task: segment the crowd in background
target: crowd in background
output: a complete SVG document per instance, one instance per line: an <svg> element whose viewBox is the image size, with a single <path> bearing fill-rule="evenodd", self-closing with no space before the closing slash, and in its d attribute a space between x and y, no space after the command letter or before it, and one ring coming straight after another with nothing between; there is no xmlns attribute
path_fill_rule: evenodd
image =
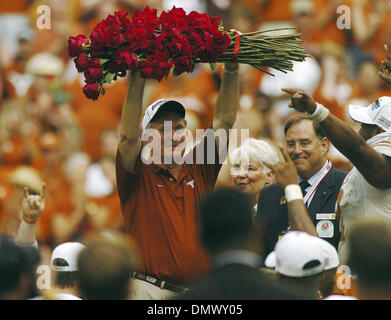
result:
<svg viewBox="0 0 391 320"><path fill-rule="evenodd" d="M354 126L347 113L348 104L364 106L384 95L391 96L391 91L380 79L378 73L379 64L385 58L383 44L391 44L391 3L386 0L371 1L367 0L196 0L189 1L149 0L22 0L0 2L0 231L15 236L21 220L20 209L23 197L23 186L28 186L30 192L40 194L43 182L47 191L45 210L39 220L37 234L40 250L49 262L51 251L59 244L71 241L83 241L103 230L123 232L124 228L116 186L115 159L119 137L119 124L129 78L122 78L107 86L106 94L95 101L88 100L82 92L83 80L68 55L67 37L81 34L88 35L98 22L114 11L125 9L131 14L147 5L162 11L177 5L188 11L195 10L221 16L224 27L246 32L293 26L302 35L305 48L312 57L301 63L295 63L293 72L285 74L273 70L274 78L246 65L241 65L239 70L240 88L240 104L234 128L250 129L250 136L277 144L283 140L283 122L292 114L287 107L290 97L279 89L292 87L304 89L341 119ZM158 98L175 98L186 106L187 127L192 131L209 128L213 115L213 109L221 78L221 68L211 71L208 65L200 63L192 73L157 81L148 81L144 101L146 106ZM36 22L40 15L36 9L43 4L50 8L51 29L38 29ZM346 171L352 166L335 148L328 154L335 167ZM337 23L342 14L337 9L344 5L351 9L342 13L351 14L351 28L339 29ZM222 169L219 185L228 186L232 183Z"/></svg>

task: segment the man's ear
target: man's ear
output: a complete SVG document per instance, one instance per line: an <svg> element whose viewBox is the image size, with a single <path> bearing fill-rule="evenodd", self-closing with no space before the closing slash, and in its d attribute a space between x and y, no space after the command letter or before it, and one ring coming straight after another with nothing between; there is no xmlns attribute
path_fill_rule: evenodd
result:
<svg viewBox="0 0 391 320"><path fill-rule="evenodd" d="M265 179L265 185L269 185L273 183L274 177L274 173L271 171L270 171L266 174Z"/></svg>
<svg viewBox="0 0 391 320"><path fill-rule="evenodd" d="M330 146L330 142L327 137L323 137L321 141L321 144L322 150L325 154L328 153Z"/></svg>

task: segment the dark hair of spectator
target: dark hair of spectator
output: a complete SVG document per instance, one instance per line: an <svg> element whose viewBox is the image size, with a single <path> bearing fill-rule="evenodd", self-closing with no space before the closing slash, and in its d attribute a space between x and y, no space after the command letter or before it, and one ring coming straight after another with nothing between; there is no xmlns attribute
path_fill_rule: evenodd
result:
<svg viewBox="0 0 391 320"><path fill-rule="evenodd" d="M30 298L34 290L34 272L39 260L39 252L34 248L27 248L20 247L16 244L14 239L9 236L4 234L0 234L0 299L4 299L7 294L17 289L23 276L25 276L31 280L30 292L28 292L26 298Z"/></svg>
<svg viewBox="0 0 391 320"><path fill-rule="evenodd" d="M122 300L127 299L129 286L132 273L134 270L134 262L132 254L128 244L119 240L100 237L90 242L85 249L82 250L78 258L79 288L83 299L90 300Z"/></svg>
<svg viewBox="0 0 391 320"><path fill-rule="evenodd" d="M206 196L201 203L200 207L201 219L201 237L203 246L210 252L215 253L228 248L234 244L237 244L247 240L248 238L255 230L252 218L252 209L251 202L248 196L239 190L227 188L222 188Z"/></svg>

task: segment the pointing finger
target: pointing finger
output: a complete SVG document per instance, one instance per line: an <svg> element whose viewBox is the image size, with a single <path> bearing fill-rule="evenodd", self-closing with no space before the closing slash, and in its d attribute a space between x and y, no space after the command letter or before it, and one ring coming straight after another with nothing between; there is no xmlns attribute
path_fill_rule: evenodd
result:
<svg viewBox="0 0 391 320"><path fill-rule="evenodd" d="M284 92L288 93L289 95L293 95L298 91L294 89L285 88L280 89Z"/></svg>

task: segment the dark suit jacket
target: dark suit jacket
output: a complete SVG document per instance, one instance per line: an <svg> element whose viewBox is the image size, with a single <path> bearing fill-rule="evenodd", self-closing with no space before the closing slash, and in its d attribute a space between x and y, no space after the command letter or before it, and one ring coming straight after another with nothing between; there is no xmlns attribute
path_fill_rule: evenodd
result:
<svg viewBox="0 0 391 320"><path fill-rule="evenodd" d="M289 227L286 201L282 201L285 194L281 187L277 183L264 188L260 193L257 210L257 219L263 224L264 236L265 256L273 250L280 234ZM335 206L340 189L346 173L332 167L328 173L318 186L307 210L315 226L322 220L317 219L316 214L321 213L335 213ZM336 219L330 220L334 226L334 236L331 238L323 238L333 245L337 250L340 238L339 223Z"/></svg>
<svg viewBox="0 0 391 320"><path fill-rule="evenodd" d="M314 298L307 294L297 293L282 287L278 283L276 279L270 279L257 269L247 265L241 264L228 264L220 268L213 270L207 279L206 279L197 286L183 295L176 296L175 300L309 300Z"/></svg>

